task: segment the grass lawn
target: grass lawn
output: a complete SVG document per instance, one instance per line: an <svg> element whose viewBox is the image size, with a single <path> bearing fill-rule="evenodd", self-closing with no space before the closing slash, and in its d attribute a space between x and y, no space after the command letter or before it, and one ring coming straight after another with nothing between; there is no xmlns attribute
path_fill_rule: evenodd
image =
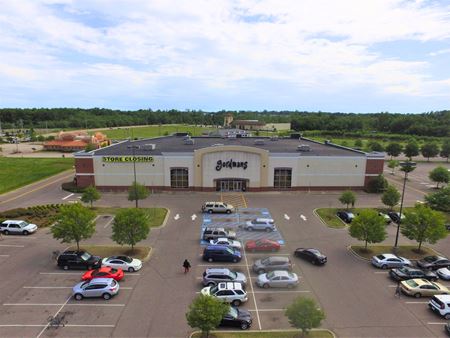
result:
<svg viewBox="0 0 450 338"><path fill-rule="evenodd" d="M433 249L426 247L422 245L421 253L417 253L417 249L418 245L401 245L398 249L396 254L403 257L410 259L420 259L426 256L431 255L435 255L436 253ZM368 245L368 249L367 252L364 248L364 245L352 245L351 248L359 255L367 259L371 259L372 256L384 253L393 253L393 246L387 245Z"/></svg>
<svg viewBox="0 0 450 338"><path fill-rule="evenodd" d="M100 131L107 135L111 139L125 139L130 137L139 138L146 138L162 136L167 135L178 132L190 132L194 136L201 136L202 132L211 131L215 128L206 128L198 126L177 124L179 125L151 125L143 127L136 127L132 128L124 127L120 127L120 129L105 129Z"/></svg>
<svg viewBox="0 0 450 338"><path fill-rule="evenodd" d="M135 246L133 251L131 251L131 247L129 246L109 245L111 246L97 245L80 245L80 250L84 250L90 253L90 254L102 257L107 257L115 255L128 255L141 260L145 259L148 255L151 249L150 247L146 246ZM70 247L69 250L75 250L77 249L76 245Z"/></svg>
<svg viewBox="0 0 450 338"><path fill-rule="evenodd" d="M161 225L162 225L168 211L166 208L139 208L142 210L146 213L149 218L149 223L150 227L157 227ZM120 212L121 208L118 208L94 207L94 211L99 215L106 215L104 214L115 215L119 210Z"/></svg>
<svg viewBox="0 0 450 338"><path fill-rule="evenodd" d="M229 332L228 332L225 331L221 332L216 332L210 333L209 338L245 338L249 337L266 338L296 338L301 337L301 331L276 331L272 332L256 331ZM333 338L333 335L329 331L323 330L318 330L316 331L310 331L309 334L304 336L306 338ZM192 335L192 338L201 338L202 336L201 332L197 332Z"/></svg>
<svg viewBox="0 0 450 338"><path fill-rule="evenodd" d="M321 209L316 209L317 214L319 215L326 224L328 226L332 228L343 228L347 225L336 216L336 212L342 209L332 208L319 208Z"/></svg>
<svg viewBox="0 0 450 338"><path fill-rule="evenodd" d="M74 164L73 158L18 158L0 157L0 167L2 168L0 171L0 194L13 190L59 173L72 168Z"/></svg>

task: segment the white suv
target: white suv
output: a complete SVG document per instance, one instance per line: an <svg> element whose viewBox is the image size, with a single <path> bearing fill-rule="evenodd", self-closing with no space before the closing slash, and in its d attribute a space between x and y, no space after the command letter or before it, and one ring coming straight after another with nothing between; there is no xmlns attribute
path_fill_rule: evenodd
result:
<svg viewBox="0 0 450 338"><path fill-rule="evenodd" d="M4 233L5 235L12 234L20 234L27 235L31 233L34 233L37 229L37 225L21 220L5 220L7 221L3 221L0 225L0 231Z"/></svg>
<svg viewBox="0 0 450 338"><path fill-rule="evenodd" d="M428 304L431 309L433 311L438 313L446 319L449 320L450 318L450 295L436 295L431 298L431 299Z"/></svg>
<svg viewBox="0 0 450 338"><path fill-rule="evenodd" d="M258 230L263 230L269 232L274 231L275 229L274 220L269 218L257 218L251 221L247 221L244 226L244 229L249 231Z"/></svg>
<svg viewBox="0 0 450 338"><path fill-rule="evenodd" d="M202 212L213 213L225 213L229 214L235 211L235 209L233 205L222 202L205 202L202 206Z"/></svg>
<svg viewBox="0 0 450 338"><path fill-rule="evenodd" d="M206 287L201 290L201 294L206 295L217 297L217 298L233 305L238 306L242 303L248 300L247 294L244 289L242 284L238 282L222 282L217 285L210 287Z"/></svg>

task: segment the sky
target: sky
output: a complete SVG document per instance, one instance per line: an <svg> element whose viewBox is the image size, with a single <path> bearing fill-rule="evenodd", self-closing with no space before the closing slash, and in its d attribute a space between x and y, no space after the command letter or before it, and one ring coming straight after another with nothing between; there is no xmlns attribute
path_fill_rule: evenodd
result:
<svg viewBox="0 0 450 338"><path fill-rule="evenodd" d="M400 0L191 0L180 1L162 0L0 0L0 107L78 107L85 108L98 107L128 110L143 109L167 109L217 111L222 110L286 110L373 113L377 112L416 113L450 109L450 1Z"/></svg>

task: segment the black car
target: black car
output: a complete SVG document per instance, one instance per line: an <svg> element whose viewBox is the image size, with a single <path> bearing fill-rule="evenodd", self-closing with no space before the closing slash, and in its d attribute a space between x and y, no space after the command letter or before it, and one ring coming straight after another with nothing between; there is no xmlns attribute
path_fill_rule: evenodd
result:
<svg viewBox="0 0 450 338"><path fill-rule="evenodd" d="M251 327L252 322L252 318L250 313L246 310L233 307L232 308L231 306L229 311L224 317L219 325L221 326L234 327L238 327L242 329L243 330L245 330Z"/></svg>
<svg viewBox="0 0 450 338"><path fill-rule="evenodd" d="M389 272L390 277L393 279L397 281L401 281L410 279L421 278L434 281L438 279L438 277L434 272L430 271L426 271L419 269L406 266L403 266L405 267L395 269L391 269Z"/></svg>
<svg viewBox="0 0 450 338"><path fill-rule="evenodd" d="M58 256L57 261L57 265L61 268L65 270L72 269L88 269L88 270L97 268L101 267L101 263L102 261L100 257L92 255L85 251L65 251Z"/></svg>
<svg viewBox="0 0 450 338"><path fill-rule="evenodd" d="M354 218L354 214L350 212L344 211L338 211L337 214L338 217L346 223L351 223Z"/></svg>
<svg viewBox="0 0 450 338"><path fill-rule="evenodd" d="M394 212L390 211L392 212L388 212L388 216L390 217L393 222L398 223L399 223L400 219L400 213L398 212ZM404 219L405 218L404 213L401 218L402 219Z"/></svg>
<svg viewBox="0 0 450 338"><path fill-rule="evenodd" d="M450 260L444 257L432 255L433 256L428 256L418 261L417 260L417 264L420 268L425 269L437 269L446 267L450 267Z"/></svg>
<svg viewBox="0 0 450 338"><path fill-rule="evenodd" d="M294 255L297 257L302 258L308 261L313 264L318 265L324 265L327 261L327 257L320 252L319 250L312 248L299 248L295 250Z"/></svg>

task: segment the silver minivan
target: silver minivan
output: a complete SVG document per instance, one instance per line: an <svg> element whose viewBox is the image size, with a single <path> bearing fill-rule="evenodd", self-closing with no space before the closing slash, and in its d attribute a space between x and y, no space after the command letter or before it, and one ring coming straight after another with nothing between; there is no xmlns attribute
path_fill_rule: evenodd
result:
<svg viewBox="0 0 450 338"><path fill-rule="evenodd" d="M73 288L73 297L77 300L82 300L83 298L100 297L105 298L103 299L108 300L119 292L119 283L111 278L95 278L90 281L86 281L76 284Z"/></svg>

